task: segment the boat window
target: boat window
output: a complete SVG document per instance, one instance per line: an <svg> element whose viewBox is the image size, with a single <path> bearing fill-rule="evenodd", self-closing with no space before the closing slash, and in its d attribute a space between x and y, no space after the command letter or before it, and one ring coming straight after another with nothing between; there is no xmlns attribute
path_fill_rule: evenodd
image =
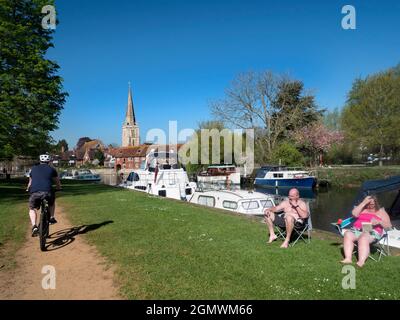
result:
<svg viewBox="0 0 400 320"><path fill-rule="evenodd" d="M198 204L203 205L210 207L214 207L215 205L215 198L210 196L199 196L198 200Z"/></svg>
<svg viewBox="0 0 400 320"><path fill-rule="evenodd" d="M273 204L271 200L262 200L260 201L263 208L269 208L273 207Z"/></svg>
<svg viewBox="0 0 400 320"><path fill-rule="evenodd" d="M242 203L242 207L246 210L258 209L259 207L259 203L256 201L245 201Z"/></svg>
<svg viewBox="0 0 400 320"><path fill-rule="evenodd" d="M259 169L257 172L256 178L265 178L265 176L268 171L267 169Z"/></svg>
<svg viewBox="0 0 400 320"><path fill-rule="evenodd" d="M273 174L273 177L276 178L283 178L283 174L281 173L278 174L277 172L277 174Z"/></svg>
<svg viewBox="0 0 400 320"><path fill-rule="evenodd" d="M237 202L231 201L223 201L223 207L227 209L233 209L233 210L237 209L238 205Z"/></svg>

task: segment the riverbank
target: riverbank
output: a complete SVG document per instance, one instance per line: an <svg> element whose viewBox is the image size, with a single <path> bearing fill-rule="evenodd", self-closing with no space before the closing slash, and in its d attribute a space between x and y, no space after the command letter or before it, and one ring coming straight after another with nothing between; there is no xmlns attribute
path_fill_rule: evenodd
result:
<svg viewBox="0 0 400 320"><path fill-rule="evenodd" d="M342 166L338 167L326 168L324 167L316 169L318 180L320 181L324 180L328 182L331 187L336 188L356 187L360 187L363 182L367 180L383 179L387 178L391 176L400 175L400 166L369 167L347 166L349 167Z"/></svg>
<svg viewBox="0 0 400 320"><path fill-rule="evenodd" d="M115 270L115 276L120 286L120 294L127 299L400 299L400 289L397 285L400 281L400 276L397 271L400 257L386 257L378 264L370 260L362 270L357 270L357 290L342 290L342 272L340 246L340 239L331 234L314 232L311 244L300 243L287 250L279 248L279 241L267 246L266 226L256 219L177 201L150 196L146 194L96 184L66 183L58 199L73 226L100 226L87 233L77 235L96 247L98 251ZM28 226L25 209L12 217L23 215L25 232Z"/></svg>

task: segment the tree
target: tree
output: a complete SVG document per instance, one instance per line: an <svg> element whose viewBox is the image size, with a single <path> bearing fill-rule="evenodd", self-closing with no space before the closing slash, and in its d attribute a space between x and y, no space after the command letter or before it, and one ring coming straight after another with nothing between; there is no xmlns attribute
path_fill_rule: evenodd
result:
<svg viewBox="0 0 400 320"><path fill-rule="evenodd" d="M97 149L94 154L94 159L98 161L98 165L99 165L103 166L104 164L105 157L103 152L102 151Z"/></svg>
<svg viewBox="0 0 400 320"><path fill-rule="evenodd" d="M65 152L69 150L69 147L67 141L65 139L61 139L63 140L58 141L57 145L55 146L56 152L60 152L64 151Z"/></svg>
<svg viewBox="0 0 400 320"><path fill-rule="evenodd" d="M328 129L337 131L341 130L341 113L339 109L337 108L333 109L335 110L330 111L326 111L323 117L324 124Z"/></svg>
<svg viewBox="0 0 400 320"><path fill-rule="evenodd" d="M224 98L211 104L211 109L212 113L218 120L222 121L229 127L233 126L244 129L251 128L255 129L255 148L257 153L256 158L261 161L265 159L269 159L274 149L282 139L289 136L291 131L317 120L321 113L316 106L314 96L309 94L304 93L304 87L302 82L280 75L274 75L272 72L266 71L257 73L253 72L244 73L239 75L226 90Z"/></svg>
<svg viewBox="0 0 400 320"><path fill-rule="evenodd" d="M333 131L326 128L322 122L317 122L305 127L300 129L294 132L292 136L298 146L302 147L305 151L309 153L310 157L310 165L312 166L317 160L321 166L323 163L323 154L329 151L335 144L339 144L343 141L344 137L342 133L338 131Z"/></svg>
<svg viewBox="0 0 400 320"><path fill-rule="evenodd" d="M53 47L52 40L53 31L49 29L44 29L41 23L44 16L41 12L42 7L55 2L51 0L1 0L0 5L0 123L0 158L18 155L25 155L36 156L41 153L48 151L52 141L49 133L57 128L60 113L63 108L67 94L62 91L62 78L56 74L60 68L55 62L45 58L48 48Z"/></svg>
<svg viewBox="0 0 400 320"><path fill-rule="evenodd" d="M353 86L348 96L347 104L344 109L342 122L343 128L350 139L358 142L360 148L371 150L378 149L381 158L392 151L397 149L400 145L400 135L398 130L400 121L400 77L395 68L391 70L367 77L366 79L357 79L353 84Z"/></svg>
<svg viewBox="0 0 400 320"><path fill-rule="evenodd" d="M88 137L81 137L78 141L76 147L77 150L81 149L84 145L87 141L88 142L92 141L92 139Z"/></svg>
<svg viewBox="0 0 400 320"><path fill-rule="evenodd" d="M283 142L274 150L271 159L272 162L276 164L290 166L292 167L305 165L304 164L304 158L300 151L292 144L288 142Z"/></svg>

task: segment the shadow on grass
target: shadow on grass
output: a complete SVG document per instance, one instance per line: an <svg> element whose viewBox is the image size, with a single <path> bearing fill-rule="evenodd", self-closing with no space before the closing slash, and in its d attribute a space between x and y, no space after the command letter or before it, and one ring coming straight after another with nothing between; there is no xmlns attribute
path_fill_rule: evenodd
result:
<svg viewBox="0 0 400 320"><path fill-rule="evenodd" d="M68 181L64 180L61 182L62 186L62 191L58 192L56 196L58 198L72 196L76 196L90 194L98 194L106 192L116 192L122 190L119 188L92 182L84 182ZM29 193L25 191L28 181L27 179L14 179L10 181L2 180L0 182L0 201L28 201L29 197Z"/></svg>
<svg viewBox="0 0 400 320"><path fill-rule="evenodd" d="M114 221L107 221L97 224L85 225L62 230L56 232L52 234L48 237L48 241L46 247L46 251L54 251L62 248L70 244L75 241L75 237L79 235L85 234L96 230L100 228L109 224L114 223Z"/></svg>

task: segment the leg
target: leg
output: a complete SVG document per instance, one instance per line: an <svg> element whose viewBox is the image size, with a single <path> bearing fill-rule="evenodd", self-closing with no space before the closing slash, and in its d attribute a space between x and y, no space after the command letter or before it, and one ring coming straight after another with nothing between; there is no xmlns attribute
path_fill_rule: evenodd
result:
<svg viewBox="0 0 400 320"><path fill-rule="evenodd" d="M268 212L270 213L265 214L265 220L268 228L269 234L269 239L268 243L271 243L277 239L277 237L274 230L274 226L275 214L272 212Z"/></svg>
<svg viewBox="0 0 400 320"><path fill-rule="evenodd" d="M286 227L286 238L284 242L281 246L281 248L288 248L294 226L295 218L290 215L286 215L285 219Z"/></svg>
<svg viewBox="0 0 400 320"><path fill-rule="evenodd" d="M37 215L35 209L29 209L29 214L32 226L35 226L36 224Z"/></svg>
<svg viewBox="0 0 400 320"><path fill-rule="evenodd" d="M350 231L346 231L344 235L344 251L345 259L340 262L345 263L343 264L352 263L352 256L354 248L354 243L357 239L357 238L354 233Z"/></svg>
<svg viewBox="0 0 400 320"><path fill-rule="evenodd" d="M55 212L55 202L53 205L49 205L49 210L51 219L52 218L54 218Z"/></svg>
<svg viewBox="0 0 400 320"><path fill-rule="evenodd" d="M373 237L366 233L364 233L359 237L358 242L358 251L359 249L358 256L358 260L357 264L360 268L361 267L365 264L365 262L368 258L370 251L370 244L374 241Z"/></svg>

